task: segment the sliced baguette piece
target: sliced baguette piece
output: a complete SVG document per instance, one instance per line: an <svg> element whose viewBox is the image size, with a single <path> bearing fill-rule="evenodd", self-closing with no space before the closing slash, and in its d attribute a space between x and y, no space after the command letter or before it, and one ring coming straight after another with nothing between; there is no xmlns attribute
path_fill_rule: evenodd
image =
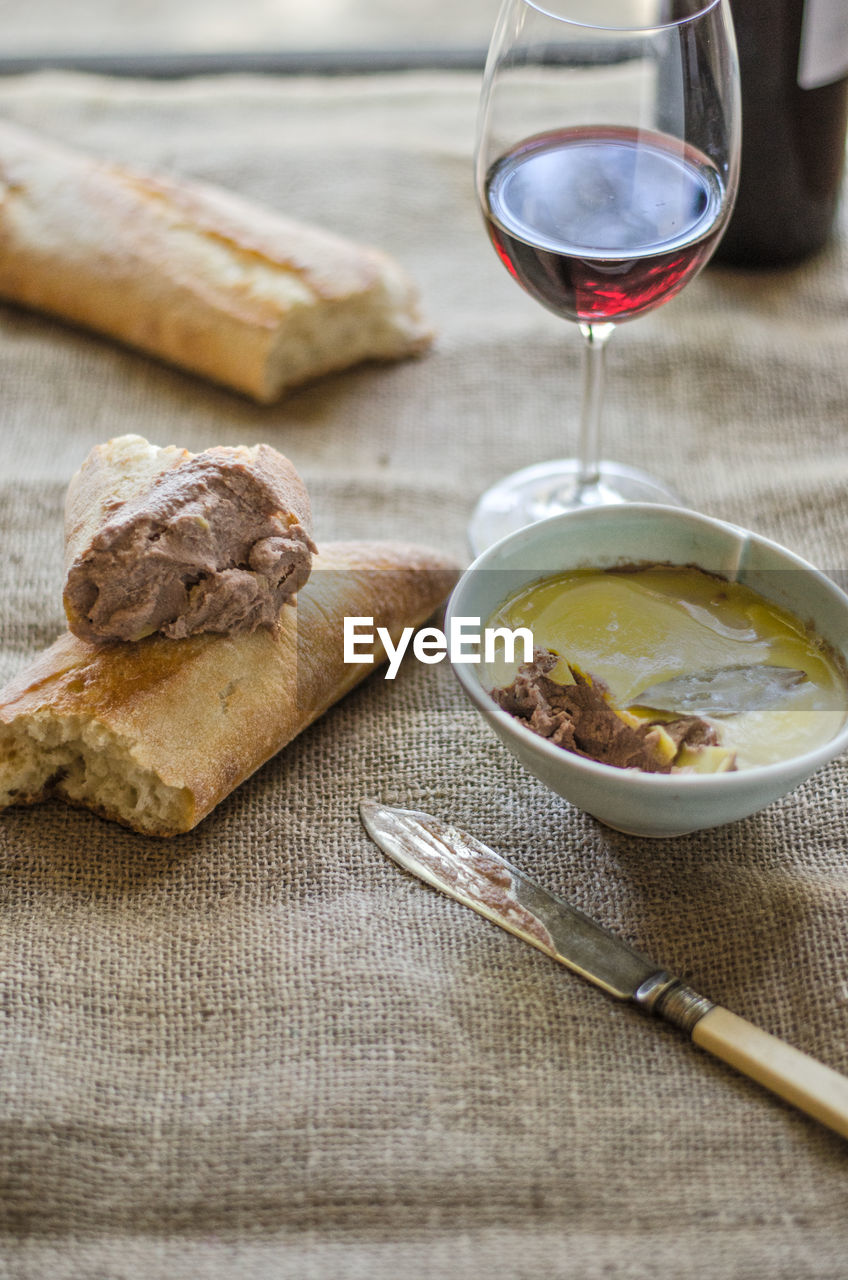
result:
<svg viewBox="0 0 848 1280"><path fill-rule="evenodd" d="M458 574L448 558L414 545L363 542L325 544L296 608L283 610L276 628L229 636L207 633L178 641L159 637L113 646L93 646L66 632L0 693L0 807L42 800L53 794L151 836L170 836L190 830L229 793L367 675L383 657L375 642L373 660L344 663L343 624L345 616L374 619L374 628L387 627L395 642L403 628L423 623L446 597Z"/></svg>
<svg viewBox="0 0 848 1280"><path fill-rule="evenodd" d="M292 602L309 575L312 555L311 510L306 488L291 462L271 446L213 447L197 455L173 446L159 448L138 435L126 435L95 446L69 484L65 508L65 579L63 601L69 628L76 636L96 643L139 639L156 631L175 639L200 632L249 630L273 624L284 603Z"/></svg>
<svg viewBox="0 0 848 1280"><path fill-rule="evenodd" d="M282 216L210 184L152 175L102 161L6 122L0 122L0 296L99 332L266 403L293 386L367 359L395 359L425 350L433 332L421 317L416 288L390 255Z"/></svg>

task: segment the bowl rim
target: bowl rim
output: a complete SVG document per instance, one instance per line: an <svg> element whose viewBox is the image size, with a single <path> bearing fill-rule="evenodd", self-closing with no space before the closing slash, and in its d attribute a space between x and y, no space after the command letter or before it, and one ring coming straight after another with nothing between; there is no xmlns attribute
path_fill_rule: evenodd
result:
<svg viewBox="0 0 848 1280"><path fill-rule="evenodd" d="M754 765L738 770L707 774L689 773L663 774L616 766L579 755L553 743L528 728L493 701L477 676L477 664L449 664L464 690L485 717L490 717L509 735L551 760L597 781L615 779L618 785L637 790L741 790L786 774L808 776L848 747L848 712L838 733L819 746L768 764ZM626 503L608 507L583 508L554 515L506 535L479 554L465 569L450 596L445 611L446 628L454 615L464 616L456 605L475 573L482 568L498 568L489 561L523 541L532 545L536 538L557 524L621 518L617 513L643 513L694 524L743 537L788 559L790 567L806 571L844 610L848 625L848 594L816 566L774 540L736 524L689 509L659 504ZM848 661L848 639L843 657Z"/></svg>

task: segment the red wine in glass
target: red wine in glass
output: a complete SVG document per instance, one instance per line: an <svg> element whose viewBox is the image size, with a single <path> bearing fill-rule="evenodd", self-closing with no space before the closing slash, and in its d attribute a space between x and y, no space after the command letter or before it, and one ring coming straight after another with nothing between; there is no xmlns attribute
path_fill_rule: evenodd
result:
<svg viewBox="0 0 848 1280"><path fill-rule="evenodd" d="M633 128L593 126L561 129L534 136L518 144L489 168L485 188L485 218L494 247L507 269L535 299L560 316L582 323L620 322L638 316L676 295L708 259L722 227L725 193L719 170L706 156L678 139Z"/></svg>
<svg viewBox="0 0 848 1280"><path fill-rule="evenodd" d="M536 439L529 431L522 439L527 463L481 493L469 522L469 542L476 553L504 535L559 512L624 502L682 503L664 481L643 470L600 456L605 346L620 322L638 317L676 296L710 259L730 214L738 183L740 136L739 74L728 0L525 0L503 0L490 45L481 91L474 164L475 188L492 244L515 281L543 306L575 324L583 340L583 371L575 455L535 462ZM573 397L563 397L564 417L572 414Z"/></svg>

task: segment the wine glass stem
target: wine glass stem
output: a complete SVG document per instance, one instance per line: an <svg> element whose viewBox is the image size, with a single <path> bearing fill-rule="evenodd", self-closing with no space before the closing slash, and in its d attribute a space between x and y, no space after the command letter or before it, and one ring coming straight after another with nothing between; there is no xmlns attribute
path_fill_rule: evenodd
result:
<svg viewBox="0 0 848 1280"><path fill-rule="evenodd" d="M583 363L583 379L578 456L577 492L598 484L600 477L600 426L603 392L606 344L615 326L611 323L594 324L581 322L578 327L585 340Z"/></svg>

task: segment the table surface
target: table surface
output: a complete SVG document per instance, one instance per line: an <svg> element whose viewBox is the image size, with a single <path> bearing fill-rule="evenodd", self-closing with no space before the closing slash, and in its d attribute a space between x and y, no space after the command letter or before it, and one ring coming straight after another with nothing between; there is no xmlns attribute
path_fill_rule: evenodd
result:
<svg viewBox="0 0 848 1280"><path fill-rule="evenodd" d="M612 833L529 778L484 729L447 668L408 663L393 685L374 676L237 791L191 835L159 843L57 804L6 813L0 823L0 1099L0 1274L18 1277L293 1277L672 1277L836 1280L847 1273L846 1143L686 1043L678 1033L606 998L519 941L402 874L363 835L356 804L364 794L450 816L712 998L842 1071L848 1071L848 920L844 757L767 811L731 826L661 843ZM236 76L165 84L54 73L0 80L0 113L100 154L202 178L392 252L416 278L439 339L424 359L345 372L265 409L109 343L10 307L0 311L3 459L0 493L0 680L17 672L61 627L61 511L66 481L93 444L125 431L192 448L266 440L292 457L312 491L318 538L376 536L418 540L467 558L464 529L478 492L508 470L570 449L580 386L578 335L516 290L487 245L471 187L470 160L479 77L446 72L285 80ZM617 333L610 351L604 451L622 461L660 472L700 510L751 526L834 572L845 567L848 260L844 230L820 259L790 271L747 275L712 266L674 302Z"/></svg>

